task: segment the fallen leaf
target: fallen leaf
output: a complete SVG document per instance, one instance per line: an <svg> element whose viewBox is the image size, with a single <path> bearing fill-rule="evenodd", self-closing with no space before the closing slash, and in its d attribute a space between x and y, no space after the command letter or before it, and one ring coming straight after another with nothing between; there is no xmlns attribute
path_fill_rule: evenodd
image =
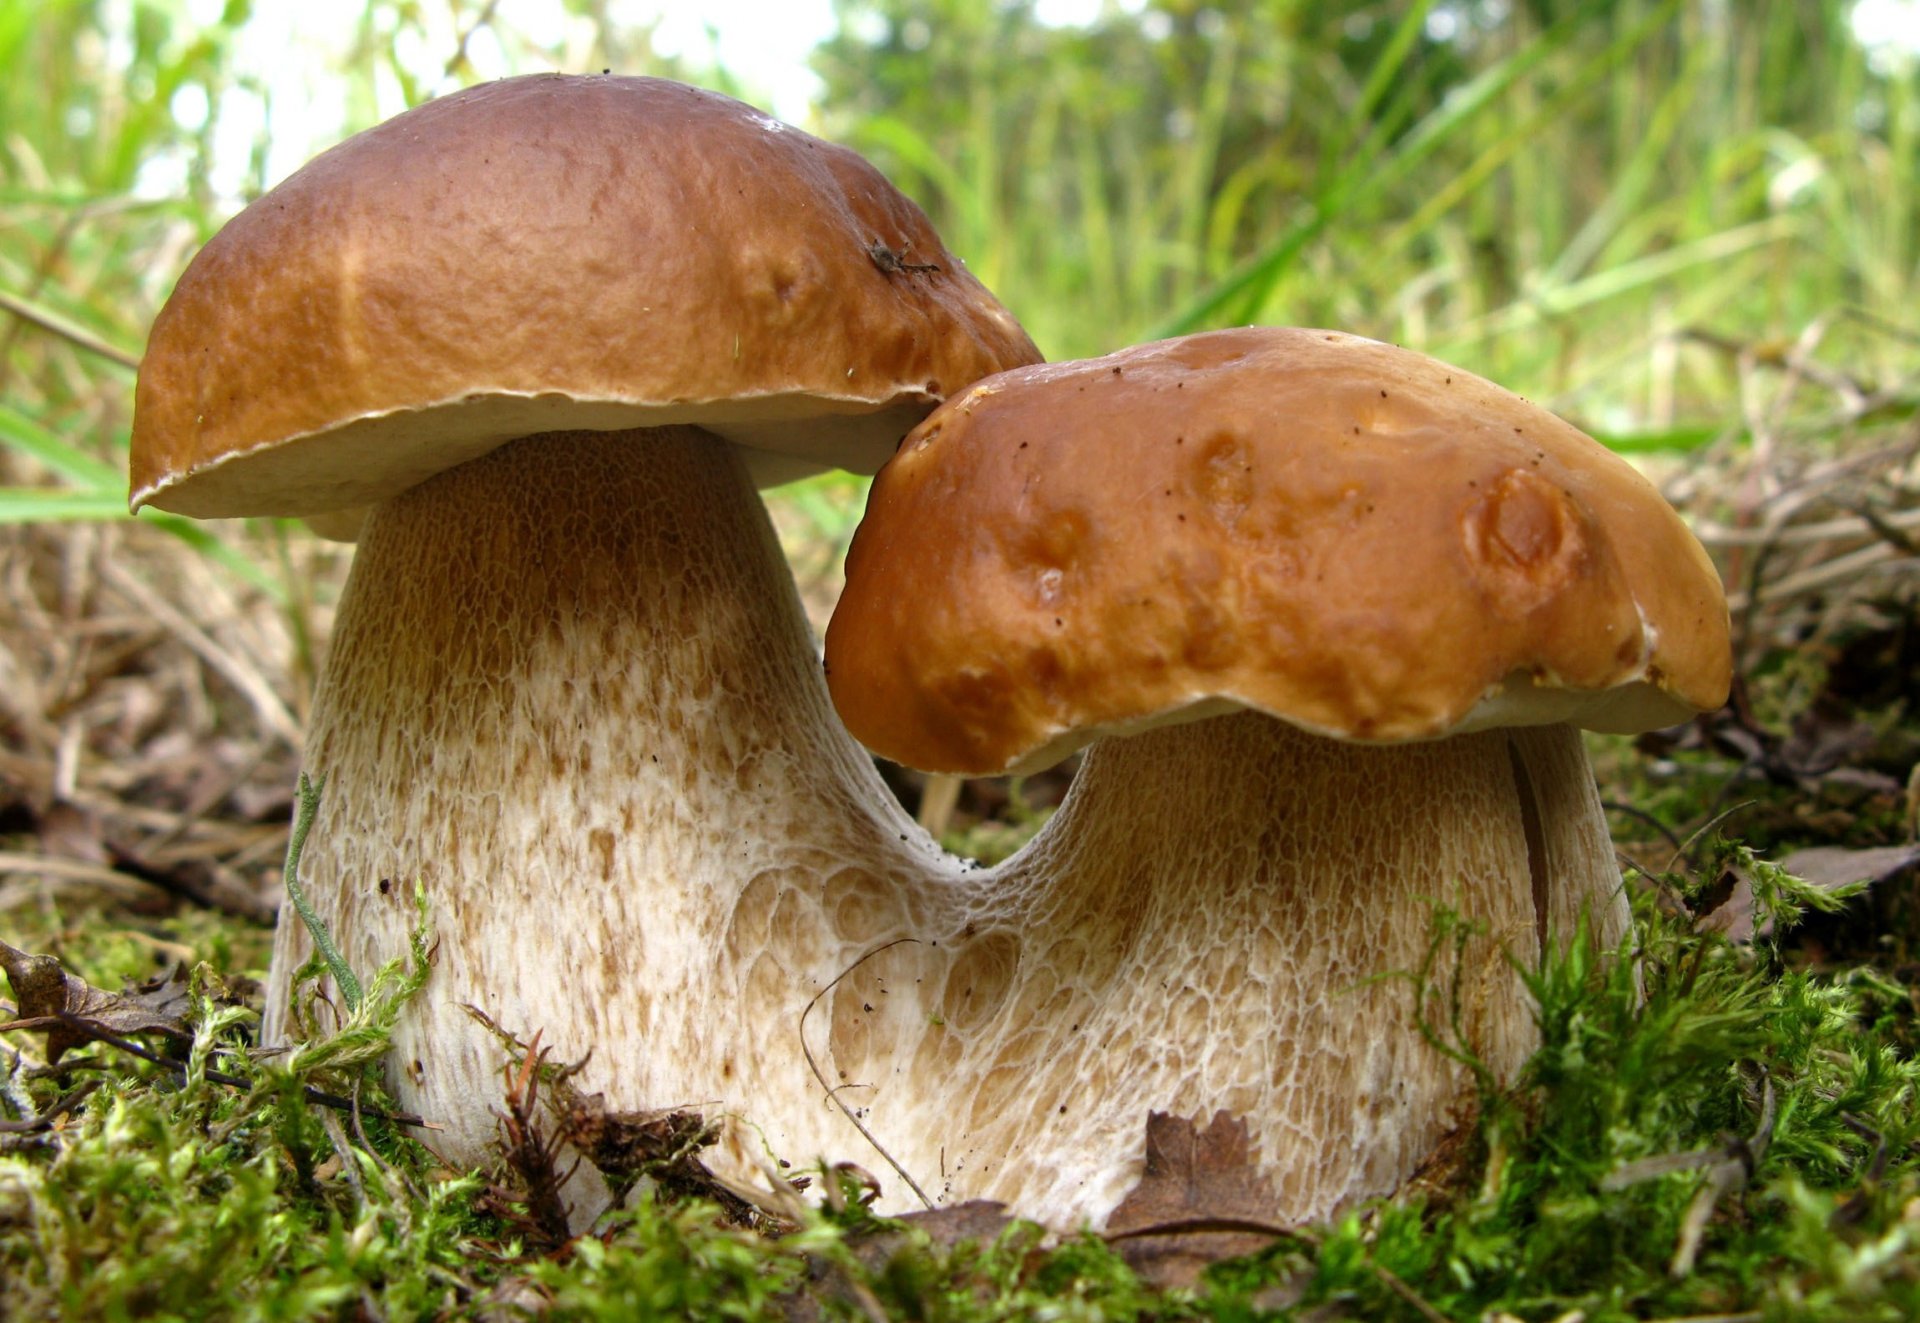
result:
<svg viewBox="0 0 1920 1323"><path fill-rule="evenodd" d="M959 1204L912 1212L888 1219L879 1228L857 1231L845 1241L857 1260L872 1273L879 1275L899 1252L917 1243L911 1231L923 1232L933 1250L946 1251L964 1243L990 1244L1017 1220L1007 1213L1005 1205L992 1200L970 1200Z"/></svg>
<svg viewBox="0 0 1920 1323"><path fill-rule="evenodd" d="M1005 1205L992 1200L970 1200L959 1204L904 1214L894 1220L925 1233L934 1247L948 1249L965 1242L985 1244L994 1240L1016 1220L1007 1213Z"/></svg>
<svg viewBox="0 0 1920 1323"><path fill-rule="evenodd" d="M1203 1131L1195 1121L1151 1111L1146 1126L1145 1164L1140 1181L1109 1216L1105 1236L1141 1278L1161 1288L1192 1287L1207 1265L1265 1249L1288 1230L1277 1218L1277 1200L1261 1174L1246 1122L1221 1109Z"/></svg>
<svg viewBox="0 0 1920 1323"><path fill-rule="evenodd" d="M1816 847L1795 852L1780 861L1781 867L1790 873L1818 886L1829 889L1861 882L1874 886L1892 882L1902 874L1920 865L1920 844L1858 849L1835 847Z"/></svg>
<svg viewBox="0 0 1920 1323"><path fill-rule="evenodd" d="M1870 887L1891 881L1920 862L1920 845L1859 849L1819 847L1798 851L1778 861L1779 868L1821 890L1829 891L1863 882ZM1771 921L1755 922L1755 899L1751 880L1744 869L1729 866L1715 886L1704 893L1698 902L1698 929L1721 933L1730 943L1746 943L1772 932Z"/></svg>
<svg viewBox="0 0 1920 1323"><path fill-rule="evenodd" d="M1718 932L1735 944L1750 943L1755 935L1754 909L1755 899L1750 880L1743 871L1729 869L1721 874L1712 886L1701 893L1695 900L1696 930L1703 932ZM1763 935L1771 930L1771 924L1763 923L1759 928Z"/></svg>
<svg viewBox="0 0 1920 1323"><path fill-rule="evenodd" d="M963 1243L989 1244L1016 1222L1001 1203L985 1200L972 1200L960 1204L905 1214L848 1236L844 1243L864 1272L877 1279L894 1270L896 1257L920 1249L913 1230L923 1233L934 1251L948 1251ZM824 1318L873 1313L862 1306L873 1298L848 1272L845 1264L821 1255L809 1255L806 1285L780 1300L784 1323L817 1323ZM1029 1222L1027 1226L1037 1239L1041 1230Z"/></svg>
<svg viewBox="0 0 1920 1323"><path fill-rule="evenodd" d="M188 976L182 968L117 993L107 993L66 972L56 957L26 953L0 941L0 967L7 975L16 1003L16 1018L0 1026L7 1030L32 1029L46 1032L47 1061L54 1064L66 1050L104 1036L118 1037L155 1031L178 1042L192 1041L184 1019L190 1005Z"/></svg>
<svg viewBox="0 0 1920 1323"><path fill-rule="evenodd" d="M1807 710L1794 719L1789 736L1778 749L1777 760L1781 769L1801 779L1816 779L1845 765L1855 762L1874 747L1876 736L1869 726L1849 716L1846 705L1829 695L1823 695Z"/></svg>

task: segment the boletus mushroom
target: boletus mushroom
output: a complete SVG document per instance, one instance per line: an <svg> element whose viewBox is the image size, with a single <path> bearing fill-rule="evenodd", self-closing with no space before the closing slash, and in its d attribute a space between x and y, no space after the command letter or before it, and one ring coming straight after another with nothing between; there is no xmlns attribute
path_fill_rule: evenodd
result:
<svg viewBox="0 0 1920 1323"><path fill-rule="evenodd" d="M1731 674L1725 603L1716 571L1675 513L1633 468L1567 423L1482 379L1419 354L1337 332L1254 328L1148 344L1089 361L1018 368L975 384L921 423L875 481L826 642L831 694L854 736L890 759L935 772L986 774L1036 768L1090 744L1064 805L1028 848L993 874L993 903L971 913L930 1032L900 1074L919 1084L873 1096L865 1124L907 1170L944 1171L955 1189L1060 1225L1103 1220L1139 1176L1148 1112L1245 1121L1278 1219L1308 1219L1401 1184L1474 1105L1475 1079L1434 1037L1509 1080L1538 1039L1519 970L1585 917L1595 941L1619 942L1627 907L1579 729L1622 732L1669 725L1723 702ZM1437 939L1443 910L1479 934L1461 945ZM854 1079L874 1078L881 1063L839 1061Z"/></svg>
<svg viewBox="0 0 1920 1323"><path fill-rule="evenodd" d="M316 697L305 759L326 785L303 873L320 918L362 973L404 953L418 885L430 902L437 962L394 1036L398 1098L443 1126L434 1141L455 1162L481 1162L494 1135L505 1050L464 1008L587 1067L576 1083L617 1110L682 1106L751 1119L753 1142L809 1160L846 1121L822 1105L794 1026L808 999L876 937L913 927L913 905L940 906L957 871L913 828L833 718L792 582L755 487L833 465L871 472L936 402L978 377L1039 357L1016 322L943 246L922 213L863 160L725 97L650 78L536 76L479 86L413 109L326 152L238 215L196 255L155 323L137 383L131 502L198 516L288 515L363 528ZM285 906L276 941L266 1036L281 1036L308 933Z"/></svg>

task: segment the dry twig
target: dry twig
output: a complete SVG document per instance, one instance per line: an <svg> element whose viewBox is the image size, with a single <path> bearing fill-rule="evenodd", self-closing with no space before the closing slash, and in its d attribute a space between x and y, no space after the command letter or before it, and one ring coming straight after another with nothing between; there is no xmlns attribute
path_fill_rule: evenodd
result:
<svg viewBox="0 0 1920 1323"><path fill-rule="evenodd" d="M816 993L803 1010L799 1019L798 1030L804 1057L809 1068L827 1095L842 1111L859 1132L908 1185L926 1208L931 1209L935 1206L923 1189L862 1122L854 1111L839 1095L839 1090L829 1084L806 1042L805 1031L807 1017L822 998L869 959L895 946L918 942L913 938L899 938L883 944L865 953L838 974Z"/></svg>

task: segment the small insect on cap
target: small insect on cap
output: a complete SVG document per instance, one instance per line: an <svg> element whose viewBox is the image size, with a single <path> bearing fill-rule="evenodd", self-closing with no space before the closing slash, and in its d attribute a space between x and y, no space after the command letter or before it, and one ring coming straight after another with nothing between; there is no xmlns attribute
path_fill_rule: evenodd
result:
<svg viewBox="0 0 1920 1323"><path fill-rule="evenodd" d="M847 584L825 642L832 695L852 734L883 755L922 769L979 774L1040 768L1098 737L1248 707L1333 738L1373 742L1417 741L1490 726L1572 722L1595 730L1632 731L1668 725L1723 702L1731 678L1726 609L1718 574L1678 516L1631 466L1567 423L1489 382L1419 354L1333 331L1251 327L1149 344L1093 360L1014 369L978 383L924 420L878 477L847 561Z"/></svg>
<svg viewBox="0 0 1920 1323"><path fill-rule="evenodd" d="M540 432L697 424L748 448L749 467L764 484L835 466L873 472L912 424L950 391L987 373L1039 358L1017 323L942 245L922 213L861 158L717 94L648 78L528 76L471 88L411 110L324 153L236 217L193 260L155 323L138 381L130 501L197 516L311 515L371 504L513 438Z"/></svg>

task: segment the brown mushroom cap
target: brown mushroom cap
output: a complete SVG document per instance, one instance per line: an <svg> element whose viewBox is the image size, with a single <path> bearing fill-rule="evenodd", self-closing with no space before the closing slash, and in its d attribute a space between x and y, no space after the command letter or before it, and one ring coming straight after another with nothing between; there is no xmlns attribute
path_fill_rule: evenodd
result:
<svg viewBox="0 0 1920 1323"><path fill-rule="evenodd" d="M1567 423L1489 382L1414 352L1336 332L1250 327L1145 345L1095 360L1015 369L976 384L918 426L878 478L847 561L847 586L827 634L828 683L849 730L880 754L923 769L975 773L1037 768L1098 737L1247 706L1332 737L1376 743L1429 739L1487 726L1570 723L1626 732L1668 725L1723 702L1731 677L1726 612L1719 576L1678 516L1631 466Z"/></svg>
<svg viewBox="0 0 1920 1323"><path fill-rule="evenodd" d="M195 257L154 326L137 385L130 501L193 515L320 514L371 504L515 437L541 432L696 424L749 448L749 467L764 484L829 467L877 469L909 426L953 388L1039 355L1013 319L943 246L923 214L862 159L722 96L657 79L547 75L497 81L433 101L352 138L314 160L235 218Z"/></svg>

